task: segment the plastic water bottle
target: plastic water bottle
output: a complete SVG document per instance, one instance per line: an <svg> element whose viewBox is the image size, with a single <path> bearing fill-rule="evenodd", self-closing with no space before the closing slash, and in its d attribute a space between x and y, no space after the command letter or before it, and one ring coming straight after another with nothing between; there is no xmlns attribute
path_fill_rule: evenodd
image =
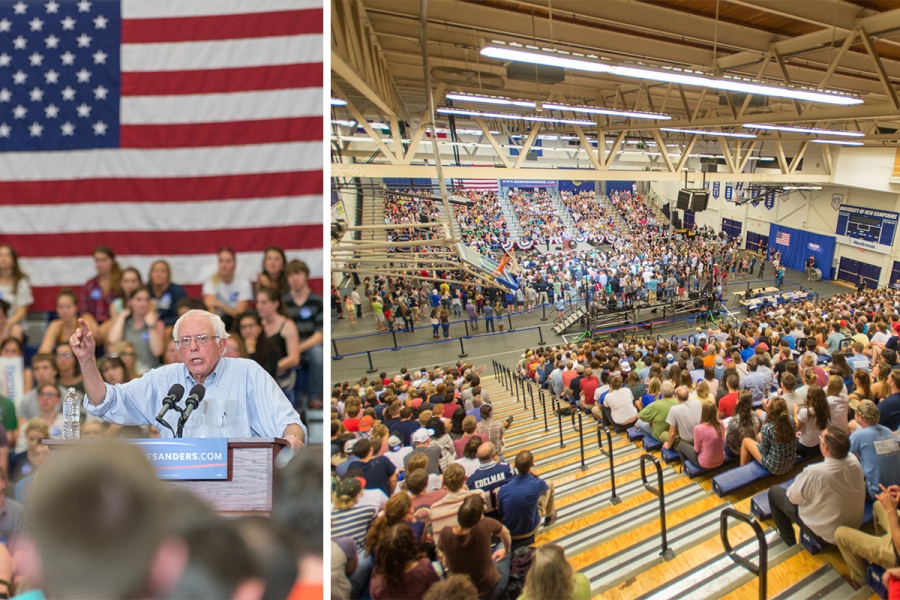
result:
<svg viewBox="0 0 900 600"><path fill-rule="evenodd" d="M72 440L80 438L80 405L75 388L69 387L63 401L63 417L64 421L63 432L63 439L67 439Z"/></svg>

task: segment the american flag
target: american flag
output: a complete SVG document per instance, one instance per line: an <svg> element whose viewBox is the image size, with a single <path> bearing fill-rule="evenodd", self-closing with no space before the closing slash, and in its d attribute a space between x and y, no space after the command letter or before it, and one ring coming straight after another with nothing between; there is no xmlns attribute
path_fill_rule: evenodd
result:
<svg viewBox="0 0 900 600"><path fill-rule="evenodd" d="M455 181L456 188L467 192L471 191L480 192L498 192L498 180L493 180L460 179Z"/></svg>
<svg viewBox="0 0 900 600"><path fill-rule="evenodd" d="M91 254L102 243L115 249L120 266L135 266L146 278L152 260L165 257L173 267L173 280L198 297L201 283L215 272L217 247L228 246L237 252L238 276L252 279L261 267L263 249L272 244L309 263L314 288L321 291L323 270L322 134L323 94L323 10L321 0L76 0L19 1L0 0L0 242L15 248L34 288L35 310L52 309L59 286L77 287L95 275Z"/></svg>
<svg viewBox="0 0 900 600"><path fill-rule="evenodd" d="M776 238L776 245L789 246L790 242L790 234L784 231L777 233Z"/></svg>

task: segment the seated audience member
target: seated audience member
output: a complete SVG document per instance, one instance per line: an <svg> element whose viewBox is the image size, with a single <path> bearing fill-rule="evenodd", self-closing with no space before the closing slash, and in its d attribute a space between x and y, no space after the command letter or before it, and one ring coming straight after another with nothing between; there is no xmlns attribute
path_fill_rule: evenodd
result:
<svg viewBox="0 0 900 600"><path fill-rule="evenodd" d="M405 493L400 493L392 496L385 505L384 509L376 517L370 526L366 535L365 548L367 554L375 558L375 553L382 537L391 527L400 523L406 523L412 528L417 543L421 548L424 544L427 524L427 520L418 521L414 519L411 497Z"/></svg>
<svg viewBox="0 0 900 600"><path fill-rule="evenodd" d="M85 323L97 340L100 340L100 326L91 314L80 315L78 308L78 300L71 288L64 288L57 293L56 304L57 318L49 322L38 350L39 353L49 353L54 351L59 345L66 344L71 336L79 326L79 318L83 318Z"/></svg>
<svg viewBox="0 0 900 600"><path fill-rule="evenodd" d="M476 434L488 442L492 443L497 453L502 457L504 444L503 438L505 430L509 428L513 420L512 416L508 417L505 421L501 422L492 418L493 410L491 404L483 404L480 410L481 419L476 428Z"/></svg>
<svg viewBox="0 0 900 600"><path fill-rule="evenodd" d="M20 324L10 321L9 316L10 304L4 300L0 298L0 341L9 338L17 339L20 343L24 341L24 333Z"/></svg>
<svg viewBox="0 0 900 600"><path fill-rule="evenodd" d="M161 364L160 358L165 350L165 325L159 318L151 303L149 292L146 288L141 286L131 291L127 300L127 308L118 314L108 332L106 342L108 348L123 340L130 342L134 347L136 355L137 372L142 374Z"/></svg>
<svg viewBox="0 0 900 600"><path fill-rule="evenodd" d="M850 435L850 452L858 457L864 471L868 498L873 501L883 488L900 485L900 448L895 434L885 426L879 425L880 411L874 403L865 399L857 406L855 419L859 427Z"/></svg>
<svg viewBox="0 0 900 600"><path fill-rule="evenodd" d="M220 248L217 254L217 272L203 284L202 291L203 301L208 311L218 314L226 325L226 329L230 329L236 316L246 311L253 299L253 292L249 281L235 277L236 259L234 251L230 248Z"/></svg>
<svg viewBox="0 0 900 600"><path fill-rule="evenodd" d="M361 470L366 483L366 489L377 489L382 491L385 495L390 496L397 482L396 468L389 458L382 456L374 456L373 448L369 439L358 439L353 448L353 453L359 460L351 466Z"/></svg>
<svg viewBox="0 0 900 600"><path fill-rule="evenodd" d="M383 455L391 461L399 472L405 469L404 462L405 457L414 450L411 447L402 445L402 440L396 435L392 435L388 437L388 451Z"/></svg>
<svg viewBox="0 0 900 600"><path fill-rule="evenodd" d="M448 492L445 487L438 490L427 490L428 478L428 474L423 470L416 470L403 480L411 500L411 508L414 520L420 522L430 525L430 511L433 504L446 496Z"/></svg>
<svg viewBox="0 0 900 600"><path fill-rule="evenodd" d="M762 426L758 441L750 438L745 438L742 444L740 461L742 466L754 459L773 474L783 474L788 472L794 465L796 457L795 443L796 439L795 429L792 418L787 413L786 403L780 398L776 398L768 404L765 422Z"/></svg>
<svg viewBox="0 0 900 600"><path fill-rule="evenodd" d="M796 537L793 527L794 523L827 543L835 543L835 530L841 526L858 528L862 522L865 499L865 482L862 468L857 458L849 453L850 441L847 432L831 424L821 436L823 462L808 465L786 490L777 484L768 490L772 515L781 537L789 547L796 544Z"/></svg>
<svg viewBox="0 0 900 600"><path fill-rule="evenodd" d="M104 340L117 315L125 309L125 300L133 290L143 285L143 281L140 272L132 266L121 271L119 282L120 293L112 301L109 305L109 316L104 322L100 324L101 333Z"/></svg>
<svg viewBox="0 0 900 600"><path fill-rule="evenodd" d="M725 428L718 417L718 411L713 401L702 403L700 423L694 427L692 444L682 440L677 449L684 459L689 460L695 465L704 469L711 469L719 466L724 462L725 454Z"/></svg>
<svg viewBox="0 0 900 600"><path fill-rule="evenodd" d="M726 446L733 456L740 456L744 439L756 440L760 429L760 423L759 418L752 407L752 395L748 390L743 390L738 395L738 400L728 424L726 434Z"/></svg>
<svg viewBox="0 0 900 600"><path fill-rule="evenodd" d="M102 245L96 247L93 253L94 264L97 275L85 283L81 289L80 309L83 313L88 314L99 323L107 321L110 317L111 304L119 297L122 291L121 286L122 269L116 261L114 252L110 247Z"/></svg>
<svg viewBox="0 0 900 600"><path fill-rule="evenodd" d="M470 600L478 596L478 591L469 576L458 574L452 574L446 579L432 585L423 597L423 600Z"/></svg>
<svg viewBox="0 0 900 600"><path fill-rule="evenodd" d="M39 385L46 383L56 383L57 379L57 372L54 354L49 353L37 353L32 357L31 366L31 371L34 377L34 384ZM38 416L40 411L37 402L37 390L33 388L16 401L16 413L19 419L27 421ZM66 390L60 386L60 393L65 394ZM17 447L17 451L23 451L23 450Z"/></svg>
<svg viewBox="0 0 900 600"><path fill-rule="evenodd" d="M187 296L187 292L179 285L172 283L171 279L171 268L167 261L157 260L151 265L148 278L148 290L153 301L159 318L164 322L167 328L172 328L178 318L177 305L179 301Z"/></svg>
<svg viewBox="0 0 900 600"><path fill-rule="evenodd" d="M24 347L21 341L13 337L9 337L0 342L0 358L22 358L24 363ZM35 384L34 377L31 369L26 365L23 374L23 389L26 393L32 390Z"/></svg>
<svg viewBox="0 0 900 600"><path fill-rule="evenodd" d="M457 458L462 458L463 456L464 450L469 440L474 437L477 425L477 420L473 417L465 416L461 423L463 434L460 438L456 439L453 443Z"/></svg>
<svg viewBox="0 0 900 600"><path fill-rule="evenodd" d="M477 456L477 452L483 441L480 436L472 436L467 442L463 452L463 456L455 461L455 464L461 465L465 469L466 477L470 476L480 465Z"/></svg>
<svg viewBox="0 0 900 600"><path fill-rule="evenodd" d="M900 520L897 509L900 498L900 486L894 485L883 489L877 494L873 509L873 514L876 526L876 532L885 532L879 535L865 534L856 527L840 526L834 532L835 541L849 569L852 580L857 584L857 588L864 584L866 579L866 571L869 564L874 564L893 572L893 577L898 578L897 566L898 561L897 557L900 552Z"/></svg>
<svg viewBox="0 0 900 600"><path fill-rule="evenodd" d="M107 357L116 358L120 360L124 366L125 370L125 381L128 382L141 376L137 369L136 350L132 342L122 341L111 347ZM180 351L176 350L179 356L179 360L174 362L183 362L180 358Z"/></svg>
<svg viewBox="0 0 900 600"><path fill-rule="evenodd" d="M538 600L548 598L556 598L562 600L591 600L591 589L589 579L582 573L576 572L566 558L564 549L559 545L550 543L537 547L533 553L524 588L518 600Z"/></svg>
<svg viewBox="0 0 900 600"><path fill-rule="evenodd" d="M820 435L827 428L831 421L831 409L828 404L825 392L821 387L813 385L808 388L805 403L795 405L794 410L795 420L798 432L798 437L796 447L797 454L805 457L821 455Z"/></svg>
<svg viewBox="0 0 900 600"><path fill-rule="evenodd" d="M85 393L83 378L80 365L69 342L65 342L57 345L55 353L55 357L58 371L57 380L58 386L66 389L71 387L81 394ZM134 358L132 355L132 362Z"/></svg>
<svg viewBox="0 0 900 600"><path fill-rule="evenodd" d="M843 381L839 376L834 375L829 377L826 390L827 400L830 410L830 423L833 425L842 429L849 434L849 425L848 421L849 405L849 401Z"/></svg>
<svg viewBox="0 0 900 600"><path fill-rule="evenodd" d="M398 523L390 528L381 538L375 551L375 563L370 585L370 594L374 600L420 600L431 586L440 581L440 577L435 570L431 562L422 551L410 526L406 523Z"/></svg>
<svg viewBox="0 0 900 600"><path fill-rule="evenodd" d="M554 487L552 482L548 484L533 471L534 459L531 452L524 450L516 454L515 465L517 473L497 491L497 499L504 523L510 531L514 548L533 543L535 534L542 524L547 526L557 519L554 503Z"/></svg>
<svg viewBox="0 0 900 600"><path fill-rule="evenodd" d="M725 381L727 392L723 397L719 399L718 406L718 410L719 418L723 419L731 417L738 402L738 394L740 390L739 378L736 374L732 374L727 377Z"/></svg>
<svg viewBox="0 0 900 600"><path fill-rule="evenodd" d="M686 386L678 386L675 391L676 398L678 403L669 410L666 421L669 426L669 431L667 439L664 443L664 447L668 449L677 448L681 441L693 443L693 430L700 422L702 410L702 404L697 398L689 398L689 392Z"/></svg>
<svg viewBox="0 0 900 600"><path fill-rule="evenodd" d="M412 433L411 438L413 449L404 459L404 467L408 470L408 464L410 460L418 454L426 455L428 464L427 469L429 474L436 476L440 474L440 470L441 448L436 445L431 445L431 437L435 431L421 427Z"/></svg>
<svg viewBox="0 0 900 600"><path fill-rule="evenodd" d="M446 527L458 524L457 517L459 508L468 496L477 495L487 499L487 494L480 490L470 490L466 485L466 473L459 464L452 464L446 471L443 478L443 484L448 493L430 506L430 520L434 538L437 539L441 531Z"/></svg>
<svg viewBox="0 0 900 600"><path fill-rule="evenodd" d="M353 477L345 477L338 485L333 500L331 515L331 538L346 537L353 539L357 547L357 568L349 577L353 591L352 598L360 598L369 579L373 559L365 552L365 538L378 510L372 506L357 506L363 489L360 481Z"/></svg>
<svg viewBox="0 0 900 600"><path fill-rule="evenodd" d="M656 439L662 442L667 442L670 427L667 421L669 412L678 402L675 396L675 385L670 381L666 381L661 386L662 398L655 401L641 410L635 426L645 435Z"/></svg>
<svg viewBox="0 0 900 600"><path fill-rule="evenodd" d="M634 398L631 389L627 387L622 387L622 381L620 376L614 376L609 379L610 390L603 401L603 414L609 425L613 424L624 427L632 424L638 419L638 412L634 405Z"/></svg>
<svg viewBox="0 0 900 600"><path fill-rule="evenodd" d="M892 370L887 378L888 392L884 398L879 404L880 415L880 424L886 426L892 431L896 431L900 426L900 370Z"/></svg>
<svg viewBox="0 0 900 600"><path fill-rule="evenodd" d="M511 541L509 531L499 522L484 515L485 503L482 497L474 495L465 499L459 509L457 525L443 529L438 539L439 555L444 566L453 573L468 575L475 585L480 599L498 599L506 588L509 579ZM492 545L491 537L499 537L502 545L495 549Z"/></svg>
<svg viewBox="0 0 900 600"><path fill-rule="evenodd" d="M484 491L487 495L487 514L494 514L498 510L498 506L496 494L500 487L508 483L513 475L512 467L508 464L499 460L499 455L491 442L485 442L479 448L477 454L480 464L479 468L467 478L466 484L469 489Z"/></svg>
<svg viewBox="0 0 900 600"><path fill-rule="evenodd" d="M49 429L46 423L39 418L28 420L24 425L22 437L26 445L26 449L11 456L9 474L9 483L14 484L23 478L33 474L34 468L35 449L42 441L50 437Z"/></svg>

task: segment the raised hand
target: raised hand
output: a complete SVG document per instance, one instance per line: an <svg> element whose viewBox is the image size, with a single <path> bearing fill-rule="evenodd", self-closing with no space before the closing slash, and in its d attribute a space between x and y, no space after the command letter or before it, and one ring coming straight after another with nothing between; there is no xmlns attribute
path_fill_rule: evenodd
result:
<svg viewBox="0 0 900 600"><path fill-rule="evenodd" d="M96 347L96 343L91 331L83 319L78 319L79 326L70 338L69 342L74 354L80 363L86 360L93 360Z"/></svg>

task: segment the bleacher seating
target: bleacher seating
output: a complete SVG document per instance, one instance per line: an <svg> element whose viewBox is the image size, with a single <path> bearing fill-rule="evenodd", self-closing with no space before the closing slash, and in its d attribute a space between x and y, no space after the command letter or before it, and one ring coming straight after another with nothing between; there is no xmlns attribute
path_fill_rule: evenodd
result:
<svg viewBox="0 0 900 600"><path fill-rule="evenodd" d="M713 490L719 497L723 497L771 476L770 472L754 460L747 464L716 475L713 479ZM812 457L802 457L798 455L795 461L795 467L809 461Z"/></svg>
<svg viewBox="0 0 900 600"><path fill-rule="evenodd" d="M871 564L867 567L866 574L866 583L881 599L888 599L888 591L886 587L883 583L883 577L885 570L878 565Z"/></svg>
<svg viewBox="0 0 900 600"><path fill-rule="evenodd" d="M707 469L695 464L689 460L684 461L683 466L683 473L687 475L689 478L693 478L703 474L714 472L738 461L740 457L733 455L726 447L725 454L725 460L722 465L709 469Z"/></svg>

